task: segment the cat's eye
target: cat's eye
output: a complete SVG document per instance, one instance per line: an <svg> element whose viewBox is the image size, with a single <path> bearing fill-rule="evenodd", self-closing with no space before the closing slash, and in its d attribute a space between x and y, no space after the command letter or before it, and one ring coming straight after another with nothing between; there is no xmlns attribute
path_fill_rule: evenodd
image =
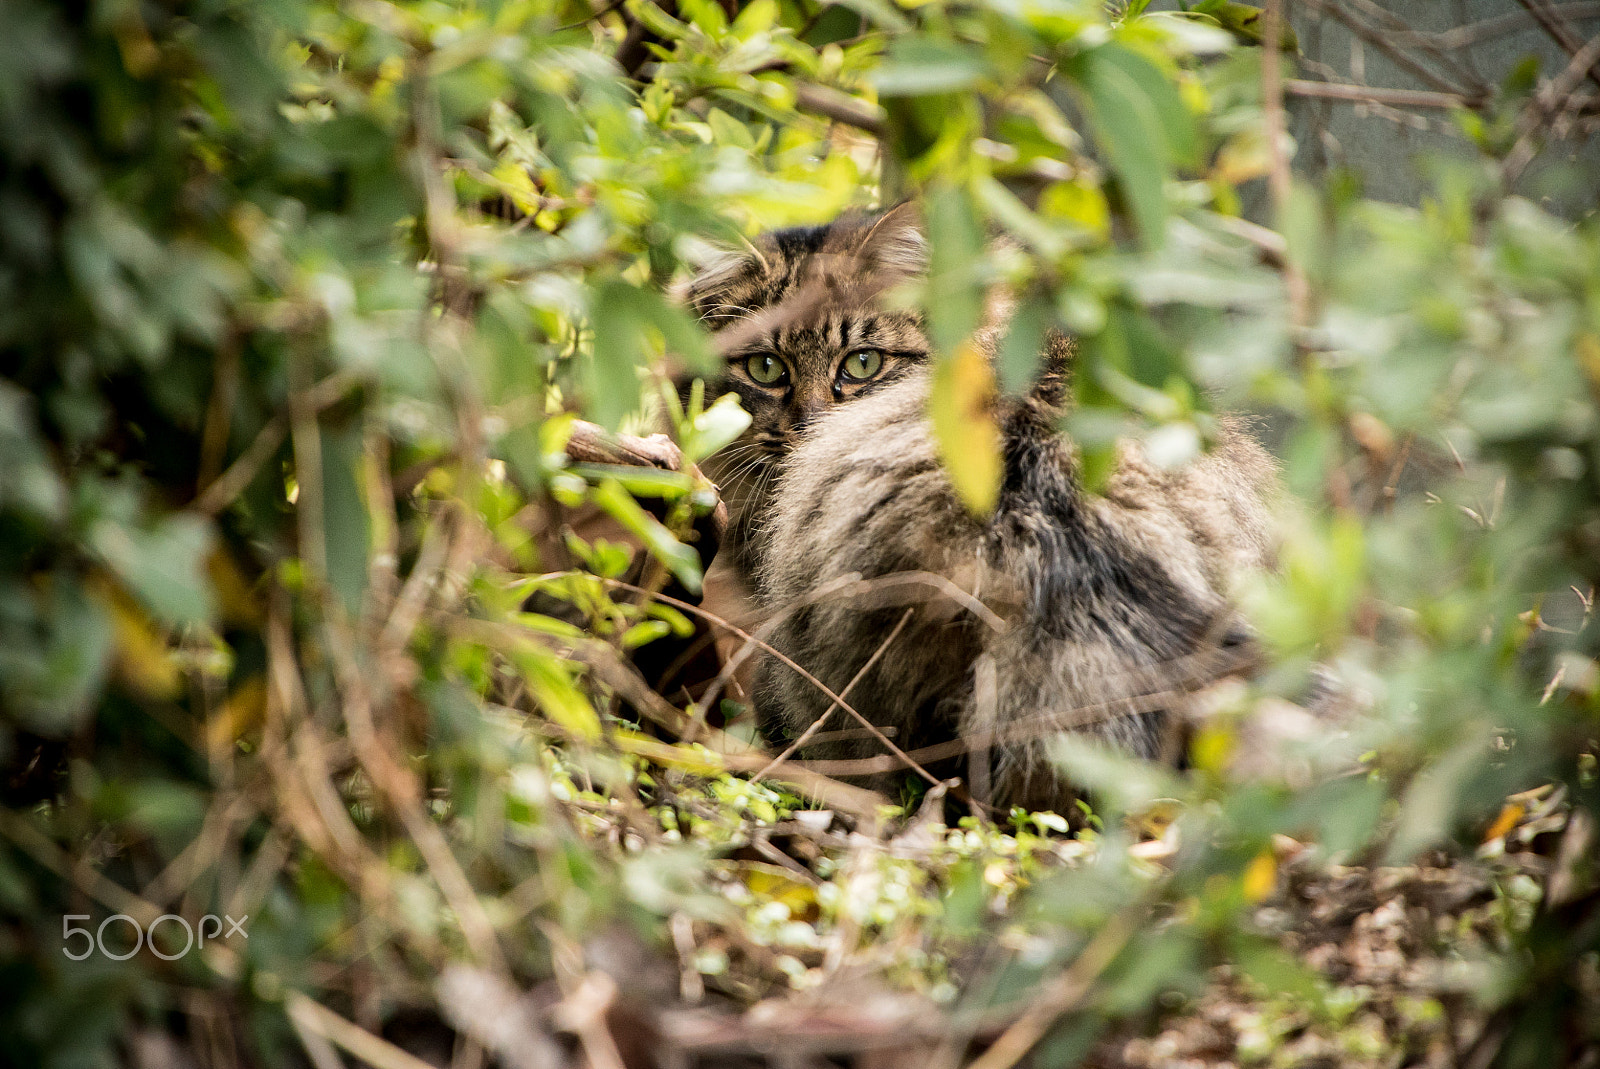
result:
<svg viewBox="0 0 1600 1069"><path fill-rule="evenodd" d="M881 371L884 362L882 352L872 349L864 349L851 352L846 358L841 369L845 378L857 381L863 381L871 379Z"/></svg>
<svg viewBox="0 0 1600 1069"><path fill-rule="evenodd" d="M774 385L783 381L788 373L784 363L777 357L769 353L760 353L748 357L745 363L745 370L752 380L761 385Z"/></svg>

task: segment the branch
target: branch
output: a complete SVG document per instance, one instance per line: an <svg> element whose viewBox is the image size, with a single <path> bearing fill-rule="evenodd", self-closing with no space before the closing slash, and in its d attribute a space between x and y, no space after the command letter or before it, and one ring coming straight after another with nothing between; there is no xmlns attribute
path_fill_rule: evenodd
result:
<svg viewBox="0 0 1600 1069"><path fill-rule="evenodd" d="M1262 80L1263 120L1269 155L1268 186L1274 210L1276 224L1282 228L1291 192L1290 164L1285 146L1288 136L1282 96L1281 53L1278 47L1267 47L1262 50L1261 76ZM1285 256L1283 271L1289 304L1290 327L1299 332L1310 324L1310 308L1308 284L1302 269L1292 258ZM1282 21L1281 0L1267 0L1263 24L1264 39L1270 43L1280 40Z"/></svg>
<svg viewBox="0 0 1600 1069"><path fill-rule="evenodd" d="M1562 48L1569 56L1574 58L1582 51L1583 43L1581 38L1575 33L1562 15L1543 0L1517 0L1521 5ZM1600 75L1591 64L1586 73L1587 77L1600 87Z"/></svg>
<svg viewBox="0 0 1600 1069"><path fill-rule="evenodd" d="M1476 107L1480 105L1459 94L1434 91L1368 87L1353 84L1292 79L1283 81L1283 91L1295 96L1380 104L1401 107L1451 109Z"/></svg>
<svg viewBox="0 0 1600 1069"><path fill-rule="evenodd" d="M1113 962L1136 932L1146 910L1144 902L1138 902L1114 916L1104 925L1067 970L1050 982L1034 1003L968 1069L1010 1069L1042 1040L1056 1020L1079 1004L1099 977Z"/></svg>
<svg viewBox="0 0 1600 1069"><path fill-rule="evenodd" d="M1504 164L1503 183L1508 188L1516 182L1538 151L1534 144L1535 136L1548 118L1576 104L1573 94L1578 82L1592 73L1596 64L1600 62L1600 36L1596 36L1583 46L1559 75L1543 87L1525 110L1518 123L1518 137Z"/></svg>
<svg viewBox="0 0 1600 1069"><path fill-rule="evenodd" d="M1330 16L1345 26L1351 33L1376 49L1398 66L1439 91L1450 93L1460 93L1460 88L1401 50L1393 43L1393 34L1369 25L1338 4L1322 0L1302 0L1318 13Z"/></svg>
<svg viewBox="0 0 1600 1069"><path fill-rule="evenodd" d="M809 82L796 81L794 86L798 106L838 122L855 127L876 137L882 137L886 131L886 113L883 108L833 88Z"/></svg>

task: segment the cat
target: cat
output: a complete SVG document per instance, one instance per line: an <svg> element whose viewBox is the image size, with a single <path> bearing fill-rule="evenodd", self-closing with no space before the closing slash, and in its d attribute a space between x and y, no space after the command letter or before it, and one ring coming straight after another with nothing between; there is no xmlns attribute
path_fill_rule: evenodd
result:
<svg viewBox="0 0 1600 1069"><path fill-rule="evenodd" d="M1185 694L1248 662L1253 642L1229 601L1237 575L1270 564L1275 467L1238 421L1223 418L1215 448L1180 470L1162 470L1131 441L1119 444L1116 467L1098 495L1082 489L1074 444L1060 431L1074 346L1060 333L1047 336L1039 379L1025 397L995 398L990 406L1003 440L1004 473L997 508L985 518L970 513L948 481L925 410L933 370L917 312L885 305L886 294L924 269L926 244L909 209L877 217L848 216L829 226L773 233L699 276L690 293L729 359L725 386L739 394L753 418L752 428L710 477L727 479L733 561L775 621L769 643L817 680L768 655L759 666L755 695L759 724L774 744L799 738L835 705L816 680L846 699L901 750L956 750L938 769L963 773L974 796L998 808L1061 809L1072 793L1050 759L1051 740L1067 730L1085 732L1138 757L1171 760ZM854 761L885 754L885 744L835 710L803 757ZM882 580L909 571L937 577L947 594L926 586L908 607L906 583L889 590ZM973 341L990 358L1005 328L1003 299ZM868 777L877 786L891 783L886 768Z"/></svg>
<svg viewBox="0 0 1600 1069"><path fill-rule="evenodd" d="M716 483L730 512L721 552L745 583L757 571L762 519L767 514L781 462L804 431L823 412L870 395L928 361L930 348L916 311L885 305L884 295L925 268L926 243L908 205L880 215L849 213L826 225L780 230L761 235L747 251L728 252L703 266L684 296L710 332L725 362L725 374L712 384L714 395L733 392L753 421L737 442L701 464L704 473Z"/></svg>

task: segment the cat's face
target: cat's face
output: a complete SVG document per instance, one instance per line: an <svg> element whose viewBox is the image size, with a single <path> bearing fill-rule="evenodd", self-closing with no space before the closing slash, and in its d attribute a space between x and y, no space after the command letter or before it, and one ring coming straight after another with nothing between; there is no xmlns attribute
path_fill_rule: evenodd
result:
<svg viewBox="0 0 1600 1069"><path fill-rule="evenodd" d="M705 269L689 288L688 299L708 327L725 362L722 379L711 384L715 393L735 392L753 423L742 438L707 466L737 515L765 491L773 466L817 415L892 382L928 358L928 345L916 313L884 306L884 293L924 269L925 242L906 208L881 216L847 216L825 226L778 231L761 237L749 253L733 254Z"/></svg>

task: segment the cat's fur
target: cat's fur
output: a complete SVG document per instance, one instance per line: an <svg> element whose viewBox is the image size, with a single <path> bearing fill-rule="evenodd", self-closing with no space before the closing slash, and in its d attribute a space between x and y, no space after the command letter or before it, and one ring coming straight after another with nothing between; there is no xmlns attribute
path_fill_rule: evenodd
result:
<svg viewBox="0 0 1600 1069"><path fill-rule="evenodd" d="M932 372L915 315L873 311L886 288L917 270L921 246L913 220L891 217L876 224L860 219L762 240L760 254L722 265L697 286L699 306L719 335L741 330L733 356L760 345L826 373L856 336L852 325L880 315L916 356L854 396L817 399L818 383L796 381L795 398L764 391L745 402L756 418L750 440L761 443L761 473L732 501L736 562L780 621L770 641L836 692L844 690L906 613L902 596L818 597L831 585L913 571L936 573L988 606L986 618L926 589L901 633L849 692L849 702L908 750L957 738L974 743L967 779L994 804L1059 809L1065 793L1047 758L1048 741L1066 729L1089 732L1143 757L1171 756L1171 715L1186 693L1239 665L1247 641L1228 600L1235 576L1268 560L1273 466L1264 451L1229 421L1216 448L1180 471L1163 471L1126 443L1102 495L1081 489L1074 448L1058 429L1072 345L1058 334L1048 340L1044 375L1028 397L994 401L1006 461L998 508L985 519L969 513L948 483L924 409ZM769 657L755 696L763 728L776 741L797 737L832 704L811 681ZM857 758L884 754L880 740L858 737L811 744L808 757ZM993 322L975 340L991 353L1004 323ZM827 728L857 727L844 713L834 711ZM892 266L884 267L881 249L893 249Z"/></svg>
<svg viewBox="0 0 1600 1069"><path fill-rule="evenodd" d="M726 376L712 385L716 393L735 392L752 419L751 427L739 440L703 465L704 472L718 484L731 515L723 550L746 580L756 571L761 518L766 515L780 464L795 440L815 418L839 404L859 399L899 378L927 360L930 349L915 311L885 307L885 294L924 268L926 243L905 208L879 216L851 214L824 226L789 229L762 235L748 252L729 253L702 268L688 289L687 299L710 330L728 366ZM739 369L742 361L763 351L775 353L790 365L792 381L788 390L764 387ZM868 383L852 384L840 375L840 363L850 352L868 348L885 352L885 371Z"/></svg>

